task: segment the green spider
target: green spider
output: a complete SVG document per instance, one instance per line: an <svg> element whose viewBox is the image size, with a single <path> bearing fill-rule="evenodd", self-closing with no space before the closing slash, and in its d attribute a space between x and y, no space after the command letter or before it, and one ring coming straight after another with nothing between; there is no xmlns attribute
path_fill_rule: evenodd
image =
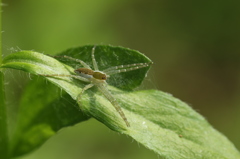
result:
<svg viewBox="0 0 240 159"><path fill-rule="evenodd" d="M112 95L106 86L107 84L106 80L110 77L110 75L119 73L124 72L126 72L150 66L153 62L145 63L137 63L125 65L123 65L111 67L102 71L99 71L97 63L95 59L94 53L95 51L95 45L92 49L92 53L91 54L93 66L94 70L82 60L76 59L68 56L62 55L64 56L52 56L55 57L61 57L78 62L83 66L83 68L79 68L73 71L77 74L76 75L72 75L54 74L40 74L38 75L50 77L53 76L60 76L71 77L87 83L89 83L82 90L79 94L77 98L78 103L80 103L81 97L84 92L85 91L90 88L94 86L96 86L101 93L107 98L114 107L126 124L128 128L129 126L130 128L130 124L127 119L124 113L119 105L117 101Z"/></svg>

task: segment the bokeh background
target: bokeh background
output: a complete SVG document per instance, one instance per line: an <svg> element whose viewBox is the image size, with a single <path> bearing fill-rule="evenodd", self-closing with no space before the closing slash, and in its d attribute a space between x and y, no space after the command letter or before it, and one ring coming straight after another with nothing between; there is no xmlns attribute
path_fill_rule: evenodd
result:
<svg viewBox="0 0 240 159"><path fill-rule="evenodd" d="M224 134L240 149L240 29L240 0L227 1L223 0L204 0L200 1L186 0L111 0L43 0L39 1L27 0L3 0L3 47L5 56L17 49L32 50L49 54L57 53L72 47L88 44L108 44L126 47L137 50L145 54L155 62L151 70L144 88L153 88L170 93L189 104L202 115L218 130ZM113 132L97 121L93 119L64 129L45 143L41 148L26 156L21 159L64 159L68 158L75 159L83 158L94 159L123 159L144 159L148 158L155 159L160 158L155 154L129 137ZM16 103L29 77L18 71L14 71L7 74L8 103L10 108ZM16 114L12 113L9 118L14 119Z"/></svg>

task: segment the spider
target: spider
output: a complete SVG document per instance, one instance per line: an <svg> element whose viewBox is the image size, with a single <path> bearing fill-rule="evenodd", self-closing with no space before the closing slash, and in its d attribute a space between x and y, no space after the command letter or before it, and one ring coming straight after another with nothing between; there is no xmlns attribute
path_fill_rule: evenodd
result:
<svg viewBox="0 0 240 159"><path fill-rule="evenodd" d="M119 73L124 72L126 72L150 66L153 62L145 63L137 63L125 65L116 66L108 68L102 71L99 71L97 63L94 54L96 45L92 49L91 56L94 70L92 70L90 66L85 63L84 61L70 57L65 55L61 56L52 56L57 58L60 57L65 58L73 61L78 62L83 66L83 68L79 68L73 71L77 74L76 75L72 75L54 74L40 74L38 75L50 77L51 76L62 76L74 78L84 82L89 83L89 84L85 86L79 94L77 98L77 102L80 103L82 94L88 89L94 86L96 86L101 93L105 96L114 107L126 124L128 128L130 125L125 115L117 101L112 95L106 86L107 84L106 80L110 77L110 75Z"/></svg>

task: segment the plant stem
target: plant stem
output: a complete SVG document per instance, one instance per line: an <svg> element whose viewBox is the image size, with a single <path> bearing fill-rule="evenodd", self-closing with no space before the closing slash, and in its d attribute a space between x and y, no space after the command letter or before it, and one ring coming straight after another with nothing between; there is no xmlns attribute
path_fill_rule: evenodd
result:
<svg viewBox="0 0 240 159"><path fill-rule="evenodd" d="M8 139L7 122L6 106L5 103L5 95L4 82L4 78L2 70L0 70L0 152L1 158L8 159ZM2 62L2 36L1 38L2 33L1 22L2 24L2 19L1 15L2 11L2 5L1 0L0 1L0 32L1 30L0 37L0 66Z"/></svg>

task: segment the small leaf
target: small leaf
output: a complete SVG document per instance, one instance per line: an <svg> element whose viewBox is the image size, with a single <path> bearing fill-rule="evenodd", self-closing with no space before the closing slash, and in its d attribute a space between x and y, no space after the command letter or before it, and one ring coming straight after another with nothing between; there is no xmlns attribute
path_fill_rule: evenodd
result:
<svg viewBox="0 0 240 159"><path fill-rule="evenodd" d="M95 58L98 64L99 70L103 70L108 68L112 66L116 66L123 65L138 63L148 63L152 61L147 57L141 53L137 51L128 49L121 47L117 47L102 45L97 45L95 49ZM142 68L134 71L126 72L119 74L110 75L112 76L107 80L108 84L124 90L132 90L137 87L140 86L145 77L146 77L149 67L145 67L147 68ZM94 46L95 45L88 45L86 46L74 48L69 49L59 54L60 55L66 55L83 61L93 68L92 63L91 53ZM67 60L63 58L59 58L57 59L66 64L71 66L76 69L77 68L82 67L78 62L74 62Z"/></svg>
<svg viewBox="0 0 240 159"><path fill-rule="evenodd" d="M108 88L121 106L131 126L127 127L122 119L108 100L94 87L84 92L81 102L81 109L87 114L97 119L105 124L110 128L118 132L126 134L130 136L150 149L154 151L164 158L171 159L181 158L198 159L208 158L211 159L235 159L240 158L240 154L229 140L213 128L210 125L206 120L186 104L166 93L154 90L149 90L129 92L126 91L134 88L140 84L147 72L148 67L143 73L144 77L138 76L134 71L125 73L125 77L118 81L118 75L112 83L113 85L125 79L126 88L120 84L121 90L109 85ZM73 73L73 68L65 65L54 59L38 53L32 52L27 52L23 51L9 56L5 58L4 63L2 67L15 68L36 74L40 73L47 74L69 74ZM66 77L48 77L47 79L51 81L63 89L75 100L85 83ZM104 54L98 54L101 49L96 50L96 58L101 69L107 68L113 66L118 62L122 62L112 58L108 59ZM87 56L91 51L91 47L87 46L78 53ZM81 59L89 64L92 62L89 55L85 60L83 56ZM115 51L115 47L110 47L108 51ZM40 125L40 127L47 129L47 125ZM107 62L112 62L110 66L106 66ZM29 133L34 133L38 126ZM146 58L147 59L139 62L146 62L150 60ZM127 64L131 63L126 61L122 64ZM49 130L46 134L52 134ZM124 59L129 59L125 55ZM130 82L127 80L134 80ZM133 75L135 77L129 77Z"/></svg>

